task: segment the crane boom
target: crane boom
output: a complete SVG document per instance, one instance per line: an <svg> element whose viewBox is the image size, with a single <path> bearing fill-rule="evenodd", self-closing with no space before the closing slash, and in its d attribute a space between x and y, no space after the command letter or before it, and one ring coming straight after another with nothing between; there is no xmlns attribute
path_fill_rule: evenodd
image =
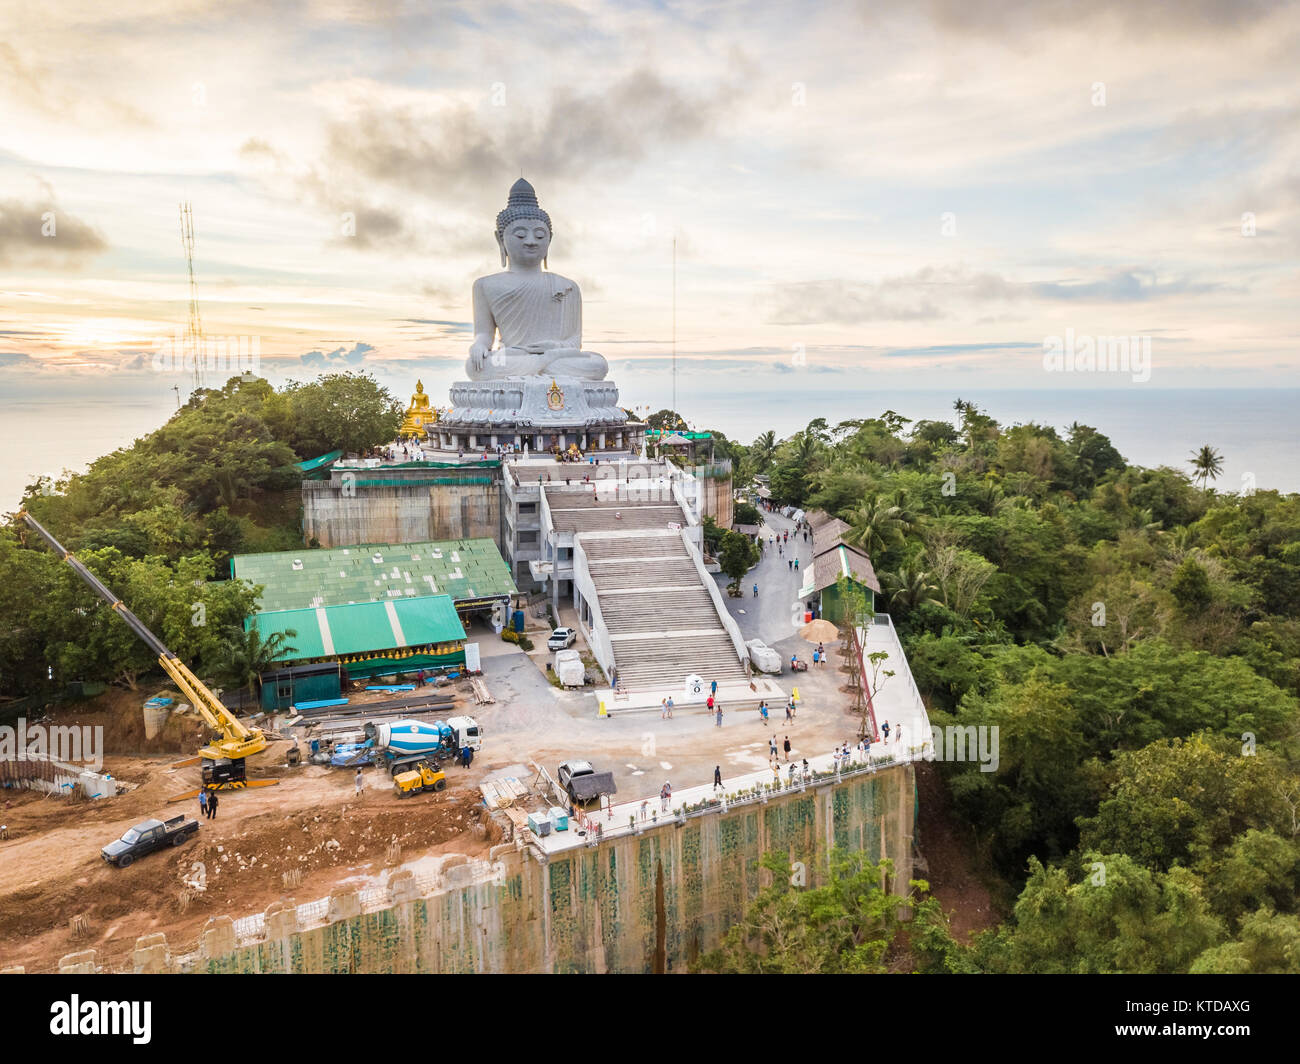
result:
<svg viewBox="0 0 1300 1064"><path fill-rule="evenodd" d="M221 702L202 681L115 596L97 577L34 518L24 509L17 513L73 570L93 591L108 603L110 607L157 656L158 663L212 729L220 733L222 739L199 750L200 756L214 760L223 758L238 759L260 752L268 745L260 729L246 727Z"/></svg>

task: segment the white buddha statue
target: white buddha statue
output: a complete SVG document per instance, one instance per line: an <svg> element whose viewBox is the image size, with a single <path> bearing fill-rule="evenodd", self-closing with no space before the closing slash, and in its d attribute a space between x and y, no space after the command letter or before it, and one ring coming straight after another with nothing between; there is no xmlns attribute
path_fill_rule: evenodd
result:
<svg viewBox="0 0 1300 1064"><path fill-rule="evenodd" d="M552 236L550 217L540 208L532 184L521 178L511 187L506 208L497 215L496 235L505 271L478 278L473 286L474 339L465 368L472 381L524 376L549 375L601 381L609 367L602 355L581 349L581 292L576 282L544 269Z"/></svg>

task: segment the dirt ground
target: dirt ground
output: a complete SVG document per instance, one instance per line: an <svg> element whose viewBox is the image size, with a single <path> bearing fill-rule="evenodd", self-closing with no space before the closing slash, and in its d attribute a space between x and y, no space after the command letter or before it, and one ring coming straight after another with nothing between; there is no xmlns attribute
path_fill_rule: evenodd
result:
<svg viewBox="0 0 1300 1064"><path fill-rule="evenodd" d="M198 767L171 768L173 762L196 751L201 730L197 718L173 718L160 736L145 741L140 703L153 691L114 691L59 716L53 723L102 725L105 729L105 771L136 787L113 799L78 802L28 791L0 790L0 821L9 831L0 845L0 966L23 965L30 971L51 971L66 953L96 947L103 963L124 964L139 935L163 931L175 952L192 949L210 916L251 916L287 895L302 903L326 896L341 883L359 884L390 866L389 846L397 842L403 862L442 852L483 855L494 838L476 785L505 769L530 784L532 759L551 767L566 757L588 757L616 775L620 799L655 793L666 776L679 788L711 780L714 764L728 776L766 767L768 737L791 735L795 758L824 752L852 736L856 718L846 715L840 677L834 668L800 677L804 701L794 725L775 720L765 727L754 712L731 715L720 730L705 713L681 712L669 722L652 713L597 720L589 695L556 690L522 650L499 641L484 643L484 677L497 702L474 706L464 680L450 686L458 704L440 716L468 712L485 727L485 746L470 769L444 765L450 785L444 792L397 799L385 769L366 768L364 794L357 800L351 771L284 763L290 743L280 740L248 762L249 778L279 778L278 786L222 793L217 820L201 820L198 837L180 848L150 854L123 870L109 866L98 856L102 847L145 818L199 814L196 799L168 805L167 798L198 787ZM917 835L928 878L962 938L997 921L989 893L979 880L972 848L949 824L945 791L930 765L919 770L921 818ZM283 874L301 868L302 883L286 890ZM84 929L73 931L74 918L84 918Z"/></svg>
<svg viewBox="0 0 1300 1064"><path fill-rule="evenodd" d="M454 776L447 792L397 799L386 772L367 768L362 798L356 798L352 773L316 766L284 767L287 742L277 742L249 762L249 778L281 777L278 786L222 793L216 820L200 820L199 836L178 849L151 853L123 870L108 865L99 857L99 849L138 821L155 816L198 815L197 799L169 805L166 798L197 786L198 768L171 769L175 757L106 756L105 771L138 787L111 800L75 801L30 791L0 790L0 822L7 826L7 839L0 843L0 966L23 965L30 971L52 970L65 953L94 947L109 961L125 960L140 935L164 930L174 951L192 947L211 915L241 917L263 911L272 901L292 895L299 903L328 895L340 881L371 877L390 865L390 844L398 844L402 861L440 851L479 855L490 845L476 784L483 771ZM283 873L301 868L302 883L286 891ZM85 930L73 933L73 917L85 917Z"/></svg>

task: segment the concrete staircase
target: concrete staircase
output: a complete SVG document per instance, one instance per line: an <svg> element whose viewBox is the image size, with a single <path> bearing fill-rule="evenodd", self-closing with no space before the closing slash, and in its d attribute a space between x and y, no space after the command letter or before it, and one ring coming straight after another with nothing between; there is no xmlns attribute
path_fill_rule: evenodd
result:
<svg viewBox="0 0 1300 1064"><path fill-rule="evenodd" d="M582 537L582 544L610 641L620 684L629 689L678 688L688 673L695 672L707 682L742 683L747 679L745 669L682 538L666 529L635 536ZM636 508L657 511L659 506Z"/></svg>

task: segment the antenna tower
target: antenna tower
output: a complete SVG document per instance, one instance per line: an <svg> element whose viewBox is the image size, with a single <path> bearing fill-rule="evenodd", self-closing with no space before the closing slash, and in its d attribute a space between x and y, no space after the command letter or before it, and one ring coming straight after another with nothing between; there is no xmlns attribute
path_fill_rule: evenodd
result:
<svg viewBox="0 0 1300 1064"><path fill-rule="evenodd" d="M203 366L204 358L203 336L194 266L194 232L191 205L188 201L180 204L181 239L187 262L189 293L188 320L183 349L192 360L193 370L193 386L196 390L204 386Z"/></svg>

